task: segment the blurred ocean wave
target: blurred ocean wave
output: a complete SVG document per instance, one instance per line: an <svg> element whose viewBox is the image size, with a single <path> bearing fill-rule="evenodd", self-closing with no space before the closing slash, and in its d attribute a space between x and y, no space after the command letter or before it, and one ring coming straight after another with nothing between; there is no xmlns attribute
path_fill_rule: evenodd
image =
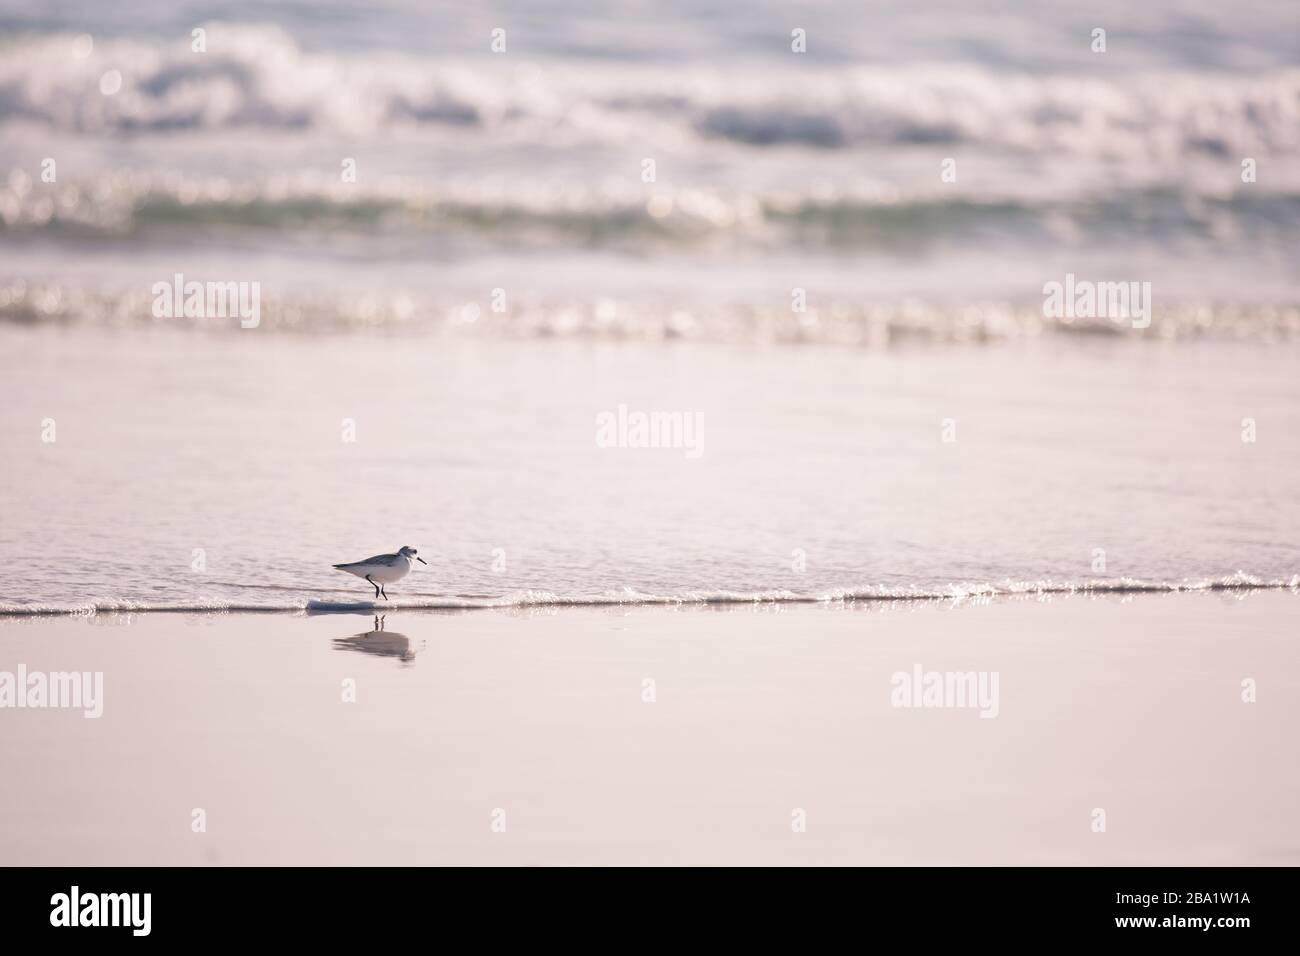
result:
<svg viewBox="0 0 1300 956"><path fill-rule="evenodd" d="M825 188L770 193L671 185L648 189L639 183L595 184L554 191L531 184L431 183L407 177L381 177L363 185L339 182L318 171L234 182L227 178L111 170L89 179L43 184L19 167L0 180L0 232L49 232L81 238L155 239L176 228L200 235L204 230L318 231L327 233L476 235L518 245L542 244L605 245L635 250L646 246L719 243L765 247L883 248L918 253L935 242L993 235L1014 236L1025 242L1100 242L1115 237L1232 240L1249 235L1252 241L1295 245L1300 239L1300 193L1266 193L1244 186L1215 196L1168 188L1140 188L1072 198L920 192L868 188L829 193Z"/></svg>
<svg viewBox="0 0 1300 956"><path fill-rule="evenodd" d="M421 126L544 140L618 142L632 130L705 148L715 139L757 147L793 144L826 149L947 144L1158 163L1190 155L1287 159L1300 152L1300 68L1279 68L1246 75L1205 74L1177 68L1114 78L1105 74L1044 76L970 63L855 66L768 62L664 68L637 62L512 61L503 65L405 54L307 51L282 27L216 23L210 50L196 55L184 42L118 38L100 42L79 58L74 35L11 38L0 61L0 124L26 123L85 134L185 133L199 130L320 131L356 136ZM123 85L115 95L103 95L98 82L107 70L119 70Z"/></svg>
<svg viewBox="0 0 1300 956"><path fill-rule="evenodd" d="M891 3L869 11L833 2L809 17L813 53L790 54L787 16L777 4L757 4L751 29L737 33L700 5L673 6L651 18L635 3L620 8L636 28L612 33L575 6L544 15L417 6L372 14L348 6L323 19L293 5L266 4L259 23L208 23L206 52L191 50L189 30L208 14L181 1L174 30L52 11L42 20L0 3L0 322L137 327L152 325L148 289L179 271L200 280L262 283L264 328L303 331L444 329L463 334L879 344L989 341L1048 333L1292 340L1300 286L1293 258L1300 238L1300 72L1283 53L1281 12L1256 10L1250 29L1214 5L1184 0L1180 31L1161 33L1144 13L1104 4L1117 47L1101 57L1088 52L1088 31L1068 8L982 19L953 4L950 22ZM1150 281L1157 290L1151 329L1042 317L1042 286L1070 272L1095 280ZM398 13L405 24L447 27L424 49L383 22ZM499 14L512 28L511 54L492 56L486 39ZM509 311L491 313L483 295L508 287ZM811 312L790 309L794 288L807 290ZM875 31L887 26L900 41L883 47ZM482 319L463 320L474 302Z"/></svg>

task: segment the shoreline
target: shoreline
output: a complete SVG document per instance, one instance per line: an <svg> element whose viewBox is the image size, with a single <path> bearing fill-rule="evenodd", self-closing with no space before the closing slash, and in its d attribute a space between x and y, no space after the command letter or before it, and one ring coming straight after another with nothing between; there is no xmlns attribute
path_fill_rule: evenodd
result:
<svg viewBox="0 0 1300 956"><path fill-rule="evenodd" d="M326 601L311 599L290 604L263 605L211 602L148 605L129 602L101 602L82 606L0 605L0 618L83 617L118 614L213 614L318 615L399 611L421 612L491 610L538 607L572 608L595 607L674 607L720 605L829 605L861 603L933 603L1063 596L1276 592L1285 590L1300 596L1300 574L1287 581L1242 581L1229 579L1186 583L1111 581L1071 585L979 586L966 589L955 587L946 591L865 590L815 595L778 591L749 593L689 593L678 596L658 596L641 594L561 597L545 592L525 592L520 597L480 598L452 596L425 601Z"/></svg>

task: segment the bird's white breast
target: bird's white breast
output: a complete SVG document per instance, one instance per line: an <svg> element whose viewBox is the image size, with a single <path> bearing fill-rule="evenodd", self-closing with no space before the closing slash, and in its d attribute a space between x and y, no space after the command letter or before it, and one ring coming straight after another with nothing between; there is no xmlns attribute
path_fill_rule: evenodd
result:
<svg viewBox="0 0 1300 956"><path fill-rule="evenodd" d="M375 581L382 584L393 583L402 579L410 572L412 565L411 559L404 557L400 557L392 566L380 566L369 572L371 578Z"/></svg>

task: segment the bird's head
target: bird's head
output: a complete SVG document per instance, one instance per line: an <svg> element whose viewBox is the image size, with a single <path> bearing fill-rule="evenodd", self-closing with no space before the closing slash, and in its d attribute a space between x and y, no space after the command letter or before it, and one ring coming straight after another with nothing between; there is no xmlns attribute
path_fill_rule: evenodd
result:
<svg viewBox="0 0 1300 956"><path fill-rule="evenodd" d="M418 561L422 564L428 564L422 558L418 557L418 553L417 550L408 546L404 546L400 548L398 553L403 556Z"/></svg>

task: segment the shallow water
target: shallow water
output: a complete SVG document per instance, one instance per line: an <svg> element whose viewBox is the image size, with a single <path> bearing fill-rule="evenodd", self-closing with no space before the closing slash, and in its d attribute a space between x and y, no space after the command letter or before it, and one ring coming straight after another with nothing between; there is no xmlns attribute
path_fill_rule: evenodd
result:
<svg viewBox="0 0 1300 956"><path fill-rule="evenodd" d="M815 597L844 591L883 594L1116 581L1157 583L1292 582L1300 571L1300 519L1292 479L1300 464L1300 383L1291 352L1257 346L1046 340L998 347L891 351L551 341L480 342L417 336L321 337L68 332L2 328L0 332L0 491L3 604L11 608L158 605L301 607L308 599L369 600L369 587L329 567L410 544L431 563L387 591L397 601L676 596L781 592ZM620 407L687 414L699 425L690 448L599 447L598 415ZM1242 441L1245 418L1255 421L1256 442Z"/></svg>

